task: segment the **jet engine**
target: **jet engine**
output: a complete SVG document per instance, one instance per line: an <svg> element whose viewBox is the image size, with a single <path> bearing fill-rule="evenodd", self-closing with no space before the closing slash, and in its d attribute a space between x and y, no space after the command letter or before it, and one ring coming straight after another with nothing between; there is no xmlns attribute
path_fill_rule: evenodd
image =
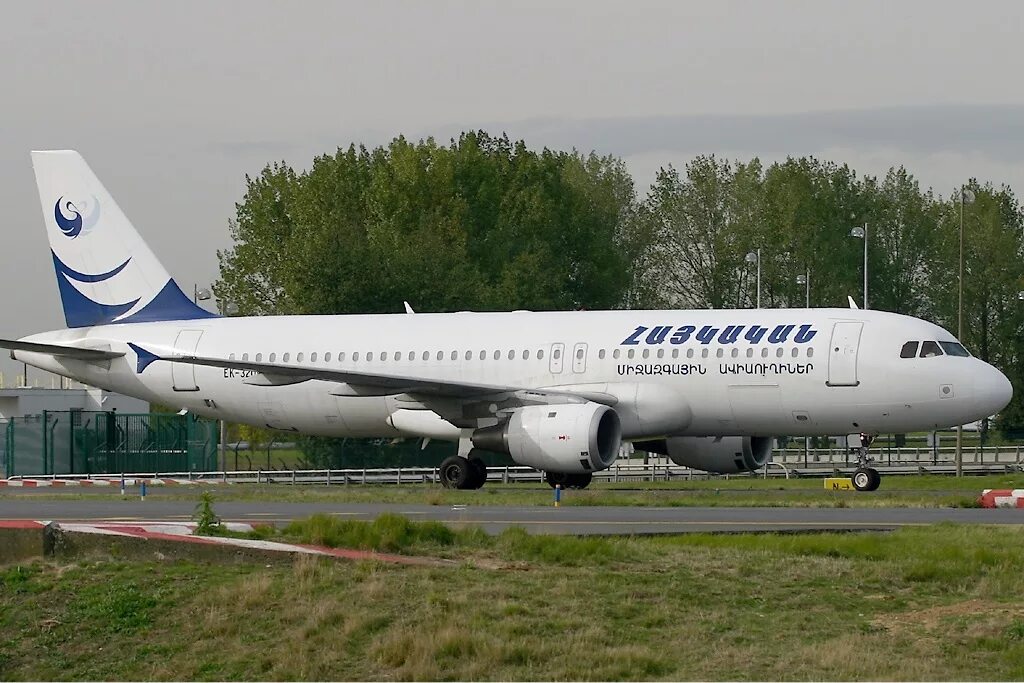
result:
<svg viewBox="0 0 1024 683"><path fill-rule="evenodd" d="M755 471L763 467L770 456L772 448L772 437L725 436L705 437L682 436L653 441L635 442L634 446L640 450L666 455L676 464L715 473L726 474Z"/></svg>
<svg viewBox="0 0 1024 683"><path fill-rule="evenodd" d="M471 438L474 447L509 454L516 463L544 471L566 473L586 473L605 469L611 466L617 458L621 443L622 430L618 414L610 407L593 402L581 404L568 404L528 406L515 410L506 422L476 430Z"/></svg>

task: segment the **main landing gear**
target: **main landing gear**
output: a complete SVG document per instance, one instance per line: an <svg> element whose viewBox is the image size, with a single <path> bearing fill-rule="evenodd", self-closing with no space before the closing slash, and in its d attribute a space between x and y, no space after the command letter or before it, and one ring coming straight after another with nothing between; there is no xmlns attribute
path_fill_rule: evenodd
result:
<svg viewBox="0 0 1024 683"><path fill-rule="evenodd" d="M591 482L594 476L590 473L569 473L545 472L545 481L553 488L560 484L562 489L585 489Z"/></svg>
<svg viewBox="0 0 1024 683"><path fill-rule="evenodd" d="M487 468L483 460L471 450L466 457L458 455L448 457L441 464L439 468L439 475L442 486L446 488L468 490L481 488L487 480Z"/></svg>
<svg viewBox="0 0 1024 683"><path fill-rule="evenodd" d="M878 489L880 485L881 479L880 473L875 469L868 466L872 461L868 456L868 447L873 439L872 435L861 433L861 440L862 447L858 450L857 467L852 476L852 483L855 489L859 491L874 491Z"/></svg>

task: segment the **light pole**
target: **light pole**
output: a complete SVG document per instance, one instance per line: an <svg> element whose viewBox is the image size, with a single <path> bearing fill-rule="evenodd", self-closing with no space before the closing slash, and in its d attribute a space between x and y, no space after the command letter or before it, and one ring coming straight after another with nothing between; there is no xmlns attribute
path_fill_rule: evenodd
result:
<svg viewBox="0 0 1024 683"><path fill-rule="evenodd" d="M810 307L810 287L809 266L804 274L797 275L796 280L797 285L805 285L805 307L809 309Z"/></svg>
<svg viewBox="0 0 1024 683"><path fill-rule="evenodd" d="M851 229L850 236L863 239L864 244L863 261L863 308L868 310L868 224L865 220L864 226L857 226Z"/></svg>
<svg viewBox="0 0 1024 683"><path fill-rule="evenodd" d="M964 207L965 203L973 202L975 197L971 190L962 185L960 190L959 235L958 282L958 309L957 316L958 320L957 335L958 340L962 343L963 339L963 285L964 263ZM958 424L957 429L956 450L955 454L956 476L962 478L962 440L963 426Z"/></svg>
<svg viewBox="0 0 1024 683"><path fill-rule="evenodd" d="M197 304L199 300L205 301L210 299L212 295L209 289L205 288L199 288L197 284L194 284L194 290L193 303Z"/></svg>
<svg viewBox="0 0 1024 683"><path fill-rule="evenodd" d="M748 263L756 263L757 268L756 275L756 282L757 286L756 293L756 308L761 309L761 249L759 248L754 252L748 252L744 260Z"/></svg>

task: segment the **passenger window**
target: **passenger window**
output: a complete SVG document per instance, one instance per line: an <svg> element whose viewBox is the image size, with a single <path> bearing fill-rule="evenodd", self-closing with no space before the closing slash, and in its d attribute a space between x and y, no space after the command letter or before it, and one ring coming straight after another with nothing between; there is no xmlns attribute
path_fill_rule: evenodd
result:
<svg viewBox="0 0 1024 683"><path fill-rule="evenodd" d="M455 350L453 350L450 357L451 361L456 361L458 357L458 352Z"/></svg>
<svg viewBox="0 0 1024 683"><path fill-rule="evenodd" d="M436 360L439 361L443 360L443 351L438 351L436 354Z"/></svg>
<svg viewBox="0 0 1024 683"><path fill-rule="evenodd" d="M604 349L600 349L598 353L598 358L600 359L604 359L605 357L605 353L606 353Z"/></svg>
<svg viewBox="0 0 1024 683"><path fill-rule="evenodd" d="M584 355L584 353L583 349L577 349L576 354L576 358L579 359L583 359Z"/></svg>
<svg viewBox="0 0 1024 683"><path fill-rule="evenodd" d="M288 363L290 359L290 353L287 352L283 354L283 358L282 359L284 363Z"/></svg>
<svg viewBox="0 0 1024 683"><path fill-rule="evenodd" d="M358 362L359 360L359 352L354 352L352 355L352 361L354 362Z"/></svg>
<svg viewBox="0 0 1024 683"><path fill-rule="evenodd" d="M769 354L769 350L766 346L765 348L762 348L761 354L762 358L767 358Z"/></svg>
<svg viewBox="0 0 1024 683"><path fill-rule="evenodd" d="M940 346L946 355L960 357L969 357L970 355L967 351L961 344L954 342L939 342Z"/></svg>
<svg viewBox="0 0 1024 683"><path fill-rule="evenodd" d="M783 348L779 347L776 352L776 356L780 358L782 357L784 352Z"/></svg>
<svg viewBox="0 0 1024 683"><path fill-rule="evenodd" d="M716 350L716 357L721 358L722 358L724 354L724 350L720 347Z"/></svg>
<svg viewBox="0 0 1024 683"><path fill-rule="evenodd" d="M515 356L515 351L513 350L509 350L508 353L508 360L514 360Z"/></svg>
<svg viewBox="0 0 1024 683"><path fill-rule="evenodd" d="M561 350L556 348L553 352L553 359L555 360L559 360L561 356Z"/></svg>
<svg viewBox="0 0 1024 683"><path fill-rule="evenodd" d="M465 354L465 360L467 360L468 361L472 359L472 352L467 350Z"/></svg>
<svg viewBox="0 0 1024 683"><path fill-rule="evenodd" d="M262 360L262 353L257 353L255 357L255 361L257 362L261 362Z"/></svg>
<svg viewBox="0 0 1024 683"><path fill-rule="evenodd" d="M709 353L708 349L704 347L701 351L701 357L706 359L708 357Z"/></svg>
<svg viewBox="0 0 1024 683"><path fill-rule="evenodd" d="M627 356L629 359L633 359L635 355L635 350L630 348L627 352Z"/></svg>
<svg viewBox="0 0 1024 683"><path fill-rule="evenodd" d="M692 359L694 355L694 351L691 347L690 349L687 349L686 356L688 359Z"/></svg>
<svg viewBox="0 0 1024 683"><path fill-rule="evenodd" d="M243 353L242 356L242 360L244 361L248 361L248 353Z"/></svg>
<svg viewBox="0 0 1024 683"><path fill-rule="evenodd" d="M271 353L269 356L269 362L273 363L274 362L276 361L276 353Z"/></svg>
<svg viewBox="0 0 1024 683"><path fill-rule="evenodd" d="M679 350L678 348L674 348L673 350L672 348L672 358L676 360L679 356Z"/></svg>
<svg viewBox="0 0 1024 683"><path fill-rule="evenodd" d="M425 361L429 360L429 352L425 350L422 354L421 359L423 361Z"/></svg>
<svg viewBox="0 0 1024 683"><path fill-rule="evenodd" d="M739 356L739 351L736 347L731 350L731 357L735 358Z"/></svg>
<svg viewBox="0 0 1024 683"><path fill-rule="evenodd" d="M752 358L753 356L753 349L751 348L747 348L746 351L746 357L748 358Z"/></svg>
<svg viewBox="0 0 1024 683"><path fill-rule="evenodd" d="M236 355L235 353L231 353L229 356L229 360L233 360L232 361L236 359Z"/></svg>
<svg viewBox="0 0 1024 683"><path fill-rule="evenodd" d="M799 353L799 349L795 346L792 350L791 354L794 358L798 357Z"/></svg>
<svg viewBox="0 0 1024 683"><path fill-rule="evenodd" d="M329 363L330 362L332 357L332 353L330 352L326 352L324 357L324 361L325 363Z"/></svg>
<svg viewBox="0 0 1024 683"><path fill-rule="evenodd" d="M380 360L382 361L386 361L387 359L387 352L381 352L380 356ZM315 353L311 358L312 361L315 361Z"/></svg>
<svg viewBox="0 0 1024 683"><path fill-rule="evenodd" d="M486 351L482 349L479 353L479 360L485 360L486 356Z"/></svg>
<svg viewBox="0 0 1024 683"><path fill-rule="evenodd" d="M646 359L648 358L650 354L650 350L645 348L642 352L642 356L645 360Z"/></svg>
<svg viewBox="0 0 1024 683"><path fill-rule="evenodd" d="M296 357L296 361L301 363L301 361L302 363L304 358L304 354L303 352L299 352Z"/></svg>
<svg viewBox="0 0 1024 683"><path fill-rule="evenodd" d="M394 360L396 361L400 361L402 357L402 352L395 352L394 356Z"/></svg>
<svg viewBox="0 0 1024 683"><path fill-rule="evenodd" d="M310 356L310 361L315 363L317 360L318 355L317 352L312 352Z"/></svg>
<svg viewBox="0 0 1024 683"><path fill-rule="evenodd" d="M900 354L900 358L913 358L917 356L918 347L919 343L916 341L907 341L902 347Z"/></svg>
<svg viewBox="0 0 1024 683"><path fill-rule="evenodd" d="M500 352L499 350L495 350L493 354L493 356L494 360L498 360L500 357Z"/></svg>
<svg viewBox="0 0 1024 683"><path fill-rule="evenodd" d="M943 355L938 343L934 341L924 341L921 345L920 357L925 358L939 356Z"/></svg>
<svg viewBox="0 0 1024 683"><path fill-rule="evenodd" d="M612 355L614 360L615 359L619 359L621 354L620 349L614 349Z"/></svg>
<svg viewBox="0 0 1024 683"><path fill-rule="evenodd" d="M664 357L664 349L659 348L656 353L658 359L659 358L660 359Z"/></svg>
<svg viewBox="0 0 1024 683"><path fill-rule="evenodd" d="M368 362L372 362L373 360L373 352L368 352L366 355L366 361ZM300 356L299 360L301 361L301 353Z"/></svg>
<svg viewBox="0 0 1024 683"><path fill-rule="evenodd" d="M340 363L345 361L345 356L346 356L345 352L339 352L338 355L338 362ZM287 362L287 355L286 353L285 359Z"/></svg>
<svg viewBox="0 0 1024 683"><path fill-rule="evenodd" d="M537 353L537 359L539 360L543 360L544 356L544 352L543 350L539 350Z"/></svg>
<svg viewBox="0 0 1024 683"><path fill-rule="evenodd" d="M524 350L522 356L523 360L528 360L530 355L530 351L528 350Z"/></svg>
<svg viewBox="0 0 1024 683"><path fill-rule="evenodd" d="M813 353L814 351L813 347L808 347L807 350L806 356L809 358L813 357Z"/></svg>

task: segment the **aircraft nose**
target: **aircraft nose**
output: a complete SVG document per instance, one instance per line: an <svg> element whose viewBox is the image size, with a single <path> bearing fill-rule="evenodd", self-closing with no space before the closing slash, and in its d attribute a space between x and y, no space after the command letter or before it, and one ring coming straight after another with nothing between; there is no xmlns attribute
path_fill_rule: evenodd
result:
<svg viewBox="0 0 1024 683"><path fill-rule="evenodd" d="M1013 390L1011 383L1005 375L993 366L985 363L975 377L975 398L979 412L987 417L996 414L1006 406L1012 398Z"/></svg>

